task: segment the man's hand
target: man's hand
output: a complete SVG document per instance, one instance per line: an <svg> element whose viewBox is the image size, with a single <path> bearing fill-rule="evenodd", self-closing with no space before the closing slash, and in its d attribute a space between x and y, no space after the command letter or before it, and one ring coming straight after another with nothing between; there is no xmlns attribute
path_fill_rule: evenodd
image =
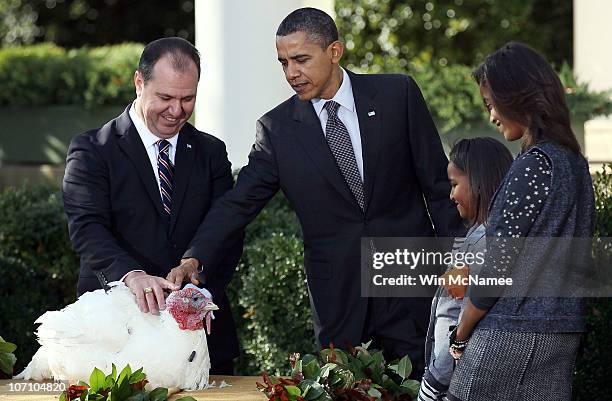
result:
<svg viewBox="0 0 612 401"><path fill-rule="evenodd" d="M198 268L200 264L198 260L194 258L187 258L181 260L181 264L170 271L166 278L166 280L170 281L180 288L184 282L189 281L195 285L199 285L201 283L198 279Z"/></svg>
<svg viewBox="0 0 612 401"><path fill-rule="evenodd" d="M155 315L159 315L159 310L165 310L165 299L163 289L167 289L173 291L180 289L180 287L169 281L160 277L148 275L144 272L131 272L125 277L124 282L136 297L139 308L143 313L150 313Z"/></svg>

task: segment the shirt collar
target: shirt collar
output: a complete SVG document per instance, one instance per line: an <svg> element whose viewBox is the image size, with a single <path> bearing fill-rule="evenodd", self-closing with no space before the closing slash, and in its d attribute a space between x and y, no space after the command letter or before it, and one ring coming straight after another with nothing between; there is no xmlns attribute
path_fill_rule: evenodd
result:
<svg viewBox="0 0 612 401"><path fill-rule="evenodd" d="M353 113L355 108L351 82L347 72L342 68L343 73L343 77L342 82L338 90L332 99L322 99L316 98L311 100L316 113L319 118L326 102L332 100L340 104L340 106L344 107Z"/></svg>
<svg viewBox="0 0 612 401"><path fill-rule="evenodd" d="M129 111L129 115L146 149L152 146L155 146L157 142L161 139L153 134L146 126L144 122L137 113L135 109L135 102L133 102L131 106ZM176 149L179 133L170 138L165 140L171 143L171 148Z"/></svg>

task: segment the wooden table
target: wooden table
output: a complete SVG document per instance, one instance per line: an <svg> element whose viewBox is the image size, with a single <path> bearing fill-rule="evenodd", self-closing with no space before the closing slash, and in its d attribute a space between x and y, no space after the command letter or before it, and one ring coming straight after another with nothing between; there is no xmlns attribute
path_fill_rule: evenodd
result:
<svg viewBox="0 0 612 401"><path fill-rule="evenodd" d="M184 396L191 396L199 401L263 401L267 400L264 394L258 391L255 384L257 381L262 382L261 376L210 376L209 383L215 381L217 387L195 392L183 392L172 396L168 399L172 401ZM0 384L0 401L44 401L57 400L59 395L28 393L8 393L8 381L3 381ZM231 387L217 388L223 380L232 386Z"/></svg>

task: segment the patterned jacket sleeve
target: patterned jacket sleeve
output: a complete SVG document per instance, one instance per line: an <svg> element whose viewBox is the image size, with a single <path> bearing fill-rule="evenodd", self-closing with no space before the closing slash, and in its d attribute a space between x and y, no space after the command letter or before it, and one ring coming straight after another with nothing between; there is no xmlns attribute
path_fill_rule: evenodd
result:
<svg viewBox="0 0 612 401"><path fill-rule="evenodd" d="M548 195L552 180L552 166L548 158L536 148L520 156L513 164L508 174L506 185L497 196L502 196L503 204L501 211L501 216L489 216L494 225L489 227L487 231L487 251L484 264L479 276L485 278L489 277L504 278L510 276L517 256L521 250L521 244L515 239L528 236L533 223L540 212ZM470 286L469 295L473 304L479 309L486 310L494 305L502 288L492 290L489 286L486 290L478 286Z"/></svg>

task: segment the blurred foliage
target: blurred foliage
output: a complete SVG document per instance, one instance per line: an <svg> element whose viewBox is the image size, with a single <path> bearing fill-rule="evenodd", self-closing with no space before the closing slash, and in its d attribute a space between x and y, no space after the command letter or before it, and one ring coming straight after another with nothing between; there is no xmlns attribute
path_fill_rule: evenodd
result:
<svg viewBox="0 0 612 401"><path fill-rule="evenodd" d="M250 269L242 276L242 289L238 302L245 312L246 325L243 329L247 335L242 337L241 346L248 359L248 370L253 373L264 371L282 375L286 374L287 361L288 355L297 350L301 352L315 352L316 347L305 274L303 268L303 247L301 239L295 236L286 236L281 233L274 233L269 237L259 238L248 245L246 250Z"/></svg>
<svg viewBox="0 0 612 401"><path fill-rule="evenodd" d="M485 56L511 40L523 41L543 53L553 65L559 66L559 75L566 89L566 97L573 122L581 122L597 116L612 114L612 98L609 92L591 91L587 84L578 82L570 66L572 61L572 2L548 0L428 0L336 0L336 20L341 37L346 47L344 63L351 70L373 73L405 73L413 76L420 88L441 133L446 133L459 126L469 131L474 123L481 124L488 120L477 86L471 75L473 68L484 60Z"/></svg>
<svg viewBox="0 0 612 401"><path fill-rule="evenodd" d="M155 39L166 36L179 36L195 42L195 21L194 14L195 0L177 0L173 1L159 0L138 1L126 0L1 0L0 5L0 46L11 46L44 42L52 42L60 46L71 48L80 47L86 45L95 46L121 43L126 41L147 43Z"/></svg>
<svg viewBox="0 0 612 401"><path fill-rule="evenodd" d="M607 297L588 300L587 329L576 363L573 384L573 401L612 400L612 387L609 383L609 370L612 363L612 343L609 336L612 331L612 300ZM608 164L594 175L593 181L595 197L596 219L596 237L612 237L612 164Z"/></svg>
<svg viewBox="0 0 612 401"><path fill-rule="evenodd" d="M478 86L472 76L472 68L464 65L450 65L446 67L433 67L428 63L413 63L410 72L422 92L432 116L436 121L438 130L443 134L455 128L461 126L468 131L473 123L488 121L488 115L483 105Z"/></svg>
<svg viewBox="0 0 612 401"><path fill-rule="evenodd" d="M134 99L133 75L143 48L142 44L124 44L92 48L84 48L67 50L53 44L46 43L31 46L0 48L0 106L34 106L72 104L92 108L98 105L124 105Z"/></svg>
<svg viewBox="0 0 612 401"><path fill-rule="evenodd" d="M100 105L124 105L134 98L133 77L143 45L139 44L127 44L67 50L52 44L46 43L37 45L0 49L0 106L36 106L65 104L80 105L90 108ZM421 62L417 60L410 63L406 70L413 76L419 85L441 132L445 133L460 125L469 130L472 123L484 122L488 119L475 82L471 76L472 67L454 64L445 67L435 66L428 62ZM612 113L612 103L607 92L593 92L585 84L577 82L570 67L565 63L561 69L560 76L566 87L567 100L574 120L583 121L594 116Z"/></svg>
<svg viewBox="0 0 612 401"><path fill-rule="evenodd" d="M67 226L59 190L51 187L24 187L17 189L7 189L0 194L0 285L0 292L4 298L0 305L0 335L5 339L17 345L17 361L16 370L20 370L27 364L38 347L34 333L34 320L48 310L59 309L75 300L78 271L78 259L69 242Z"/></svg>
<svg viewBox="0 0 612 401"><path fill-rule="evenodd" d="M0 3L0 46L26 44L33 43L40 34L40 28L35 24L38 16L32 4L25 4L20 0L2 0ZM43 4L39 1L35 3Z"/></svg>
<svg viewBox="0 0 612 401"><path fill-rule="evenodd" d="M232 281L228 288L228 296L231 302L242 352L236 364L236 373L242 375L258 375L264 370L274 373L285 374L288 354L297 350L304 352L310 352L316 349L305 276L303 269L303 247L301 239L301 231L297 217L282 194L277 194L247 228L243 256Z"/></svg>
<svg viewBox="0 0 612 401"><path fill-rule="evenodd" d="M557 65L566 62L572 64L573 22L572 1L541 0L344 0L336 0L336 19L343 40L349 51L346 60L350 67L375 72L400 72L405 70L411 61L418 60L435 64L443 67L449 64L460 64L473 65L481 62L486 55L510 40L523 41L546 55L549 60Z"/></svg>
<svg viewBox="0 0 612 401"><path fill-rule="evenodd" d="M567 102L572 116L572 120L585 121L600 115L607 115L612 114L612 91L592 91L586 83L578 81L570 66L566 62L561 67L559 74L561 80L565 88Z"/></svg>
<svg viewBox="0 0 612 401"><path fill-rule="evenodd" d="M480 124L488 121L488 114L482 102L478 86L472 75L473 68L466 65L452 64L445 67L433 66L429 63L412 62L407 71L415 80L419 86L440 132L444 134L455 128L460 127L466 131L470 130L474 124ZM561 80L565 88L566 97L572 120L576 122L583 122L596 116L612 114L612 97L610 91L592 91L587 84L578 81L568 64L563 64L559 74Z"/></svg>
<svg viewBox="0 0 612 401"><path fill-rule="evenodd" d="M600 237L612 237L612 164L603 165L602 171L597 171L593 180L596 202L595 206L596 210L596 235Z"/></svg>

